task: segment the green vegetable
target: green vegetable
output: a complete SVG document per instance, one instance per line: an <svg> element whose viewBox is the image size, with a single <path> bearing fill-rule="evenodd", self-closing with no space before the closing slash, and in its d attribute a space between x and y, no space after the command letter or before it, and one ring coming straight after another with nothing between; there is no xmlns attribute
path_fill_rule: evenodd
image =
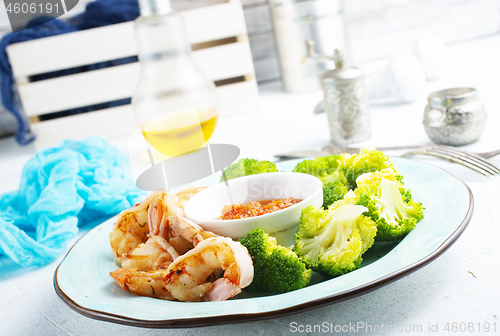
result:
<svg viewBox="0 0 500 336"><path fill-rule="evenodd" d="M378 241L389 241L401 239L414 229L417 223L424 217L422 204L412 200L410 191L405 189L392 169L385 169L379 172L370 173L360 176L357 180L358 188L355 192L358 197L356 204L365 206L369 209L366 215L372 218L377 224L377 235L375 239Z"/></svg>
<svg viewBox="0 0 500 336"><path fill-rule="evenodd" d="M363 253L372 246L377 229L375 223L369 218L362 214L367 211L365 207L353 204L356 196L350 191L343 199L332 204L328 210L319 209L309 206L302 210L298 232L295 236L295 245L294 250L307 267L326 276L338 276L359 268Z"/></svg>
<svg viewBox="0 0 500 336"><path fill-rule="evenodd" d="M225 170L221 178L221 182L239 177L263 173L278 172L278 170L275 165L275 164L269 161L261 161L254 159L245 158L239 160L239 161L228 166Z"/></svg>
<svg viewBox="0 0 500 336"><path fill-rule="evenodd" d="M347 185L348 189L353 190L357 188L356 179L363 174L373 172L388 168L392 170L399 181L401 181L402 177L390 161L389 158L380 151L373 149L362 148L359 154L349 155L351 154L341 154L338 163L339 169L343 174L347 181Z"/></svg>
<svg viewBox="0 0 500 336"><path fill-rule="evenodd" d="M330 155L328 156L319 157L315 159L305 160L297 164L297 165L292 172L296 172L308 174L314 176L318 178L325 184L331 182L336 182L338 181L346 184L346 180L342 173L338 171L338 161L341 155Z"/></svg>
<svg viewBox="0 0 500 336"><path fill-rule="evenodd" d="M323 185L323 208L326 209L333 203L336 201L341 200L348 191L345 183L338 181L333 182L329 182Z"/></svg>
<svg viewBox="0 0 500 336"><path fill-rule="evenodd" d="M315 158L315 159L305 160L297 164L293 171L296 172L308 174L319 178L323 184L323 207L326 209L334 202L343 198L343 197L347 192L347 182L343 174L338 169L338 161L341 155L332 155Z"/></svg>
<svg viewBox="0 0 500 336"><path fill-rule="evenodd" d="M285 247L278 245L275 238L270 236L258 228L247 233L246 237L239 240L240 243L247 248L252 258L254 267L254 278L251 284L245 289L257 291L269 291L282 293L291 291L305 287L309 283L311 275L311 270L305 268L305 264L298 258L296 254L289 249Z"/></svg>

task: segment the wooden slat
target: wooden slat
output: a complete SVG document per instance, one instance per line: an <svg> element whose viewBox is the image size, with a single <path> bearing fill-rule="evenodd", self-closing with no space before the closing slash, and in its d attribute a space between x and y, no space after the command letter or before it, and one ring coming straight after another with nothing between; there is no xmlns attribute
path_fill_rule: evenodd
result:
<svg viewBox="0 0 500 336"><path fill-rule="evenodd" d="M205 7L193 9L182 12L184 17L187 35L190 43L193 44L222 39L229 37L246 34L246 27L240 0L231 0L231 2Z"/></svg>
<svg viewBox="0 0 500 336"><path fill-rule="evenodd" d="M126 136L130 135L136 127L133 117L131 104L118 107L96 111L34 123L30 126L37 136L36 145L38 148L56 145L61 141L65 139L83 139L92 134L97 134L109 139L117 137ZM258 93L255 80L252 80L219 87L216 89L219 103L218 105L220 116L238 113L254 112L258 107Z"/></svg>
<svg viewBox="0 0 500 336"><path fill-rule="evenodd" d="M10 45L7 49L12 67L16 77L28 76L43 73L137 55L137 50L133 28L133 21L109 26L56 36ZM241 7L239 0L230 0L232 1L211 6L187 10L182 13L184 17L189 41L192 44L200 43L245 34L246 30ZM36 56L36 61L32 60Z"/></svg>
<svg viewBox="0 0 500 336"><path fill-rule="evenodd" d="M172 7L175 11L183 11L195 8L213 5L230 1L231 0L170 0Z"/></svg>
<svg viewBox="0 0 500 336"><path fill-rule="evenodd" d="M87 30L20 43L10 45L7 50L12 68L16 77L27 76L80 66L137 55L137 50L133 28L133 23L127 22L100 28Z"/></svg>
<svg viewBox="0 0 500 336"><path fill-rule="evenodd" d="M139 75L139 62L124 65L41 81L19 85L18 87L25 112L28 116L34 116L86 106L131 97ZM202 70L214 81L241 76L254 73L252 61L247 40L193 52L193 56ZM229 62L227 60L238 60Z"/></svg>
<svg viewBox="0 0 500 336"><path fill-rule="evenodd" d="M203 72L210 78L215 81L254 73L253 64L249 45L247 40L240 40L236 43L228 44L206 49L204 49L193 52L193 57Z"/></svg>
<svg viewBox="0 0 500 336"><path fill-rule="evenodd" d="M119 66L88 72L20 85L18 85L18 89L26 115L31 116L39 115L107 102L130 97L133 91L139 75L139 63L126 64L128 65Z"/></svg>
<svg viewBox="0 0 500 336"><path fill-rule="evenodd" d="M56 145L61 141L67 139L83 139L90 135L101 135L108 139L129 135L135 128L131 105L127 105L114 108L71 116L49 120L32 124L31 127L37 138L35 144L37 148Z"/></svg>

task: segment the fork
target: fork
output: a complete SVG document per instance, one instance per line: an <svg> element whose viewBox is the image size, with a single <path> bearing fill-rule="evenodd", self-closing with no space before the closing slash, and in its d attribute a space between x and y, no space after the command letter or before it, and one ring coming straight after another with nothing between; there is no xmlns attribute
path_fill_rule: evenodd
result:
<svg viewBox="0 0 500 336"><path fill-rule="evenodd" d="M408 146L386 147L376 148L382 151L394 150L415 149L404 154L401 157L408 157L419 154L430 155L449 160L461 164L482 174L487 176L500 175L500 169L484 159L493 157L500 154L500 149L493 151L481 153L473 153L464 151L450 146L440 145L429 145L425 146ZM314 157L333 154L349 153L351 154L358 153L361 148L356 148L340 146L326 146L320 151L305 150L275 155L277 157L283 159L306 157Z"/></svg>
<svg viewBox="0 0 500 336"><path fill-rule="evenodd" d="M340 154L344 153L355 154L359 153L361 148L348 147L340 146L326 146L321 149L329 154ZM379 151L399 150L414 149L418 149L426 147L437 146L443 146L445 145L426 145L422 146L418 145L419 146L404 146L382 147L376 147ZM486 159L496 156L500 154L500 149L494 151L479 153L472 153Z"/></svg>
<svg viewBox="0 0 500 336"><path fill-rule="evenodd" d="M427 145L405 153L400 157L409 157L420 154L433 156L445 159L457 163L461 164L482 174L488 176L500 175L500 168L492 164L485 159L500 154L500 150L483 153L473 153L461 150L450 146L442 145Z"/></svg>

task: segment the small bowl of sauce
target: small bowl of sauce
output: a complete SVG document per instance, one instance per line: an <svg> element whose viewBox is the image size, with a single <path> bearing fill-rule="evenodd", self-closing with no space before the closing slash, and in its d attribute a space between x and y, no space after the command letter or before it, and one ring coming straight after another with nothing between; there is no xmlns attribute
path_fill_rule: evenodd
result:
<svg viewBox="0 0 500 336"><path fill-rule="evenodd" d="M297 200L292 197L286 199L254 201L244 204L240 204L226 205L222 210L221 216L216 219L230 220L254 217L263 215L269 213L275 212L289 207L296 204L302 200Z"/></svg>
<svg viewBox="0 0 500 336"><path fill-rule="evenodd" d="M197 223L206 230L235 239L243 238L251 229L260 228L270 234L286 230L296 230L302 209L310 205L320 208L323 202L322 185L321 181L315 177L306 174L289 172L278 172L253 175L238 178L212 186L198 193L187 202L184 208L187 218Z"/></svg>

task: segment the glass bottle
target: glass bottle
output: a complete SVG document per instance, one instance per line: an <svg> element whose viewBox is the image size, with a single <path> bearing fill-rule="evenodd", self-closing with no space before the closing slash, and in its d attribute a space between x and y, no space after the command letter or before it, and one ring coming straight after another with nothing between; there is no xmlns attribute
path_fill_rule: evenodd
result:
<svg viewBox="0 0 500 336"><path fill-rule="evenodd" d="M182 15L172 11L169 0L139 0L141 15L135 20L135 31L137 39L139 60L141 65L141 71L139 80L132 98L132 103L136 122L141 128L141 132L150 144L158 151L169 156L177 156L203 147L213 133L218 117L215 84L198 67L191 56L191 48L186 36Z"/></svg>

